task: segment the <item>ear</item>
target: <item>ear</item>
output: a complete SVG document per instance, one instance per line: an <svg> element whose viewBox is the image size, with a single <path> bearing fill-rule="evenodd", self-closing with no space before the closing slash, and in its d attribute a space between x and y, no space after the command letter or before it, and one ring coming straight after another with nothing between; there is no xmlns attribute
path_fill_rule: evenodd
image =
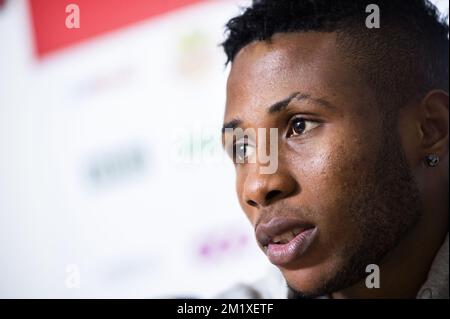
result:
<svg viewBox="0 0 450 319"><path fill-rule="evenodd" d="M420 151L419 149L420 155L423 159L430 154L434 154L438 156L442 159L448 154L449 142L449 93L442 90L433 90L426 95L418 106L418 116L420 144L419 143Z"/></svg>

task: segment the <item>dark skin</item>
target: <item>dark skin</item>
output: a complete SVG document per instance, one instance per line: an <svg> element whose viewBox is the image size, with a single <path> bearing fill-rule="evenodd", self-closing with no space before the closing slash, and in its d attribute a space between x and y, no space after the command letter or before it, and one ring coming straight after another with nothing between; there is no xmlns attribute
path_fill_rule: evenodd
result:
<svg viewBox="0 0 450 319"><path fill-rule="evenodd" d="M299 217L313 224L318 230L317 237L304 256L288 265L279 267L291 289L310 297L326 294L334 298L414 298L424 282L433 259L448 233L448 93L441 90L434 90L402 107L392 125L388 126L374 91L361 75L353 69L338 47L335 33L306 32L300 33L277 34L269 41L253 42L242 49L234 59L228 81L226 109L224 122L243 128L278 128L278 170L273 174L260 174L259 163L236 164L236 187L240 205L254 227L268 216ZM380 289L367 289L365 283L365 264L374 263L380 266L381 284ZM423 164L427 154L437 154L440 158L439 166L432 169ZM273 104L294 97L290 102L274 111ZM300 122L302 130L293 130L293 124ZM233 146L225 145L226 150Z"/></svg>

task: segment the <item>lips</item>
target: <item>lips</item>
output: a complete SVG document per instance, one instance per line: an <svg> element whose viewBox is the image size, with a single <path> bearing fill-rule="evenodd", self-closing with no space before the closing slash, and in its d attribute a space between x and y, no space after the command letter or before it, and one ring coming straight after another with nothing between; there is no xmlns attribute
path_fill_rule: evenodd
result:
<svg viewBox="0 0 450 319"><path fill-rule="evenodd" d="M267 223L258 225L256 229L256 237L259 244L269 258L270 262L278 266L285 266L299 259L304 255L316 237L317 229L313 224L307 223L297 219L290 219L277 217L272 219Z"/></svg>

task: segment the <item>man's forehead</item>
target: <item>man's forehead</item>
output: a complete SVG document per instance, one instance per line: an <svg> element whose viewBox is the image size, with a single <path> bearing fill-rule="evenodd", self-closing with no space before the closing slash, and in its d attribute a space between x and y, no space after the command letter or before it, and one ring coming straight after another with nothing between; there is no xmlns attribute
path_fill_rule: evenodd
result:
<svg viewBox="0 0 450 319"><path fill-rule="evenodd" d="M276 34L268 40L264 41L256 41L251 43L240 50L233 61L230 76L233 76L235 72L240 73L243 68L249 72L259 72L263 68L266 72L271 70L278 71L294 67L300 62L304 64L312 63L313 61L325 58L336 54L336 33L310 32L297 32L295 33L280 33Z"/></svg>
<svg viewBox="0 0 450 319"><path fill-rule="evenodd" d="M279 98L287 96L297 91L317 91L319 84L315 78L324 80L329 76L324 76L320 73L329 73L335 64L336 54L331 53L335 45L334 33L304 33L281 34L268 41L261 41L252 43L241 50L234 60L227 83L227 112L231 108L242 104L247 105L261 104L268 105L276 102Z"/></svg>

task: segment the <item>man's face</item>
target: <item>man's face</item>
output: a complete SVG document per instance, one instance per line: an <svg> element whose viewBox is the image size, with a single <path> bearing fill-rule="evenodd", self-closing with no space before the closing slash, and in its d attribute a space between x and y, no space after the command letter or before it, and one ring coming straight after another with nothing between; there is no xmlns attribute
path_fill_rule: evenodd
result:
<svg viewBox="0 0 450 319"><path fill-rule="evenodd" d="M260 163L236 163L236 186L240 204L255 229L258 243L268 256L270 261L280 268L290 287L304 295L315 296L345 288L360 280L368 264L377 263L395 246L406 231L412 227L420 214L420 201L407 164L395 124L389 126L378 105L373 90L363 81L364 77L353 69L336 46L336 33L309 33L276 34L269 42L255 42L242 49L234 60L228 80L225 122L245 129L278 128L278 170L272 174L261 174ZM290 103L276 103L291 97ZM228 149L233 149L233 145L224 145Z"/></svg>

